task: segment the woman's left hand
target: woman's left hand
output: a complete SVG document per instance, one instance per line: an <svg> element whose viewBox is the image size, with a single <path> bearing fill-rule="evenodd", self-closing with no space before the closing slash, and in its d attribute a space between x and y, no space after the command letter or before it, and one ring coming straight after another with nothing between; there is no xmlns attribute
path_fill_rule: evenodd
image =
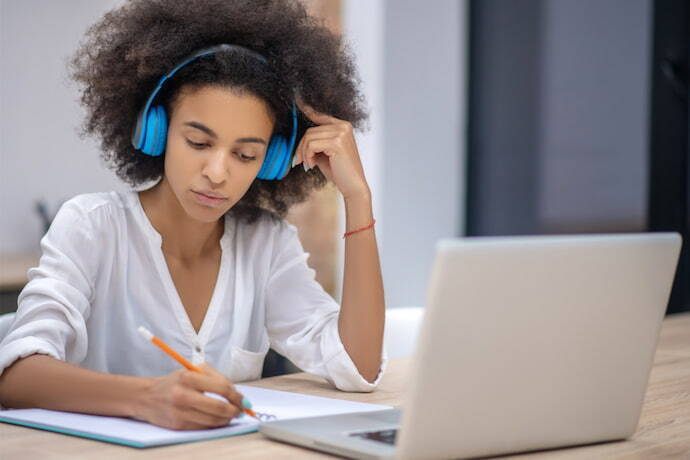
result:
<svg viewBox="0 0 690 460"><path fill-rule="evenodd" d="M297 106L308 118L318 126L308 128L305 132L296 149L293 167L305 162L307 169L317 166L327 179L333 182L346 200L359 194L368 194L369 190L356 144L352 125L348 122L317 111L310 106L300 101Z"/></svg>

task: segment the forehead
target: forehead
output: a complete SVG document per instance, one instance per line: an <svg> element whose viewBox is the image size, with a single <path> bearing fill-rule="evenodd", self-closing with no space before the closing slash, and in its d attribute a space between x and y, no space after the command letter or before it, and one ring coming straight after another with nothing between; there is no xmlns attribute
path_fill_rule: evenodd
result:
<svg viewBox="0 0 690 460"><path fill-rule="evenodd" d="M261 135L267 138L273 128L274 118L266 102L252 94L231 89L209 86L200 88L184 89L180 92L173 105L173 123L184 123L190 121L200 122L213 130L221 137L233 137L238 134L247 135Z"/></svg>

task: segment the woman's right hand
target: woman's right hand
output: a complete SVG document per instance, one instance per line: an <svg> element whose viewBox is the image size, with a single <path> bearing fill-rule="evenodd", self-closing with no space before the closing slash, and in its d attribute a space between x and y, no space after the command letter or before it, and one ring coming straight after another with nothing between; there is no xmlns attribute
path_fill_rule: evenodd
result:
<svg viewBox="0 0 690 460"><path fill-rule="evenodd" d="M165 428L180 430L207 429L227 425L231 419L242 414L242 404L243 396L236 390L232 381L205 363L197 366L203 370L203 374L187 370L179 370L165 376L151 379L151 384L143 394L136 414L137 418ZM230 402L225 402L210 396L205 395L204 392L211 392L223 397Z"/></svg>

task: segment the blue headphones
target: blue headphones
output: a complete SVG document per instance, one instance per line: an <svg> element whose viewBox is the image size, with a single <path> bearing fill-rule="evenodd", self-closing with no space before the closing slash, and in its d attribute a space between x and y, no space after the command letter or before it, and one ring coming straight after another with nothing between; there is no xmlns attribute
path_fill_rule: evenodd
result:
<svg viewBox="0 0 690 460"><path fill-rule="evenodd" d="M222 44L200 49L185 59L170 72L160 79L157 86L149 97L144 107L137 116L136 125L131 140L134 148L150 156L159 156L164 152L167 136L168 122L166 113L162 105L151 106L153 101L162 87L163 83L181 68L190 62L202 56L210 55L223 50L240 50L255 57L265 63L268 63L265 57L247 48L237 45ZM292 131L289 140L282 135L272 135L262 166L257 177L261 179L271 180L284 178L288 172L297 135L297 111L293 100L291 107Z"/></svg>

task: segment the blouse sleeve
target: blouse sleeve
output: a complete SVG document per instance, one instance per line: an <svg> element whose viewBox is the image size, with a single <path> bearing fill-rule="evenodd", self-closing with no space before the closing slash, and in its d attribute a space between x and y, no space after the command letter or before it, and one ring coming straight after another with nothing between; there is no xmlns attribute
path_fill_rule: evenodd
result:
<svg viewBox="0 0 690 460"><path fill-rule="evenodd" d="M38 266L28 271L28 282L18 297L18 309L10 329L0 344L0 374L16 360L36 353L49 355L57 359L77 364L85 358L87 349L86 321L89 316L91 303L94 293L93 280L96 268L95 256L98 252L93 245L95 239L88 217L71 199L61 207L48 231L41 241L42 255Z"/></svg>
<svg viewBox="0 0 690 460"><path fill-rule="evenodd" d="M285 356L304 371L323 377L340 390L367 392L373 391L379 383L387 362L385 348L382 352L382 363L377 377L372 384L362 377L343 345L340 338L338 328L338 318L340 307L315 279L315 272L307 264L308 254L303 249L294 226L284 221L280 225L270 274L267 282L266 301L266 317L268 334L274 349L279 353Z"/></svg>

